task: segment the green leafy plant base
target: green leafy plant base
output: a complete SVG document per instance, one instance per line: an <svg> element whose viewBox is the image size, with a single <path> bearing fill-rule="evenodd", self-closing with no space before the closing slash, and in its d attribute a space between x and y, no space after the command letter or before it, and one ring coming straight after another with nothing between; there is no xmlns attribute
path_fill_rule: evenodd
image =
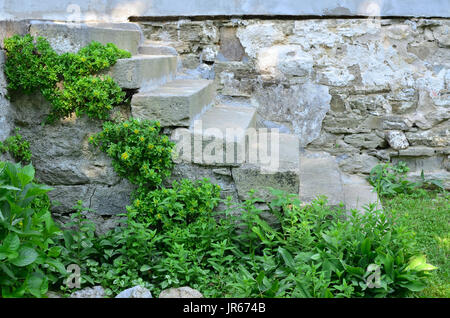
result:
<svg viewBox="0 0 450 318"><path fill-rule="evenodd" d="M113 106L120 104L125 99L125 94L111 77L96 75L101 71L114 65L118 59L131 57L131 53L118 49L112 42L104 45L94 41L86 47L80 49L78 53L66 53L59 55L54 51L47 40L42 37L35 38L28 34L24 36L15 35L5 40L4 45L7 57L5 67L5 72L8 82L8 89L13 96L19 93L30 94L39 90L52 105L52 111L48 118L48 122L52 122L59 118L64 118L75 112L78 115L85 114L92 118L107 119Z"/></svg>

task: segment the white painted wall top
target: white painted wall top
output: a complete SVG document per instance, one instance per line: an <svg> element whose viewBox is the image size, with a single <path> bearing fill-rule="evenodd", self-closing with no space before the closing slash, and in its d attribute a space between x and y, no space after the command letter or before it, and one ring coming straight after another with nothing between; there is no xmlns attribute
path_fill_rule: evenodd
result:
<svg viewBox="0 0 450 318"><path fill-rule="evenodd" d="M42 19L68 21L109 21L114 22L127 21L130 16L162 17L167 16L188 16L241 15L252 15L333 16L379 16L424 17L450 17L450 0L77 0L0 0L0 20L11 19L17 20L22 19Z"/></svg>

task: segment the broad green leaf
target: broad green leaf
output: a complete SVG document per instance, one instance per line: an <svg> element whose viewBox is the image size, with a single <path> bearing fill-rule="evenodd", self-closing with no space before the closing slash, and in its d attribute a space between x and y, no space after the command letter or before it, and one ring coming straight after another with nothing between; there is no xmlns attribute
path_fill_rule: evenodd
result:
<svg viewBox="0 0 450 318"><path fill-rule="evenodd" d="M9 233L7 237L4 240L1 246L0 247L0 251L8 252L12 251L16 251L19 249L20 243L20 241L19 236L13 233Z"/></svg>
<svg viewBox="0 0 450 318"><path fill-rule="evenodd" d="M366 238L361 244L361 250L362 254L366 255L370 253L371 247L371 240L368 238Z"/></svg>
<svg viewBox="0 0 450 318"><path fill-rule="evenodd" d="M145 272L151 269L152 268L148 265L145 265L141 266L140 270L141 272Z"/></svg>
<svg viewBox="0 0 450 318"><path fill-rule="evenodd" d="M22 189L12 186L6 185L0 185L0 189L3 189L15 191L21 191Z"/></svg>
<svg viewBox="0 0 450 318"><path fill-rule="evenodd" d="M279 247L278 250L279 253L282 257L286 265L290 268L294 270L295 268L295 263L293 258L291 254L285 249L281 247Z"/></svg>
<svg viewBox="0 0 450 318"><path fill-rule="evenodd" d="M38 255L38 253L32 248L23 246L19 249L19 253L18 257L12 260L11 261L12 264L17 266L20 267L26 266L31 264L37 259Z"/></svg>
<svg viewBox="0 0 450 318"><path fill-rule="evenodd" d="M410 259L408 265L405 270L426 271L434 270L438 268L426 262L426 256L424 255L419 255L411 258Z"/></svg>

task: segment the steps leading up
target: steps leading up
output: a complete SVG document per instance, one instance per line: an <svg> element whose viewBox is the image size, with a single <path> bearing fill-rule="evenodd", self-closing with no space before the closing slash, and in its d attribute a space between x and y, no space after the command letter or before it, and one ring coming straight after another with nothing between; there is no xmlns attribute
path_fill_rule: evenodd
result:
<svg viewBox="0 0 450 318"><path fill-rule="evenodd" d="M263 201L268 201L273 197L270 191L269 187L291 193L299 193L299 140L296 135L275 133L260 130L256 132L257 139L249 140L248 151L246 161L243 165L232 169L232 174L235 181L238 194L241 199L248 199L250 190L255 190L255 195Z"/></svg>
<svg viewBox="0 0 450 318"><path fill-rule="evenodd" d="M163 127L171 126L180 127L188 127L194 118L206 107L212 104L215 92L213 81L205 80L174 80L154 89L147 91L142 91L137 94L133 95L131 102L132 117L137 118L153 120L158 120Z"/></svg>
<svg viewBox="0 0 450 318"><path fill-rule="evenodd" d="M146 42L146 43L140 46L138 50L139 54L156 55L172 55L177 56L178 54L176 50L176 49L169 45L164 42Z"/></svg>
<svg viewBox="0 0 450 318"><path fill-rule="evenodd" d="M345 198L341 175L338 165L333 157L326 153L317 153L303 152L300 157L300 183L299 196L302 203L309 203L320 195L325 195L328 199L328 206L337 207L341 204L345 204Z"/></svg>
<svg viewBox="0 0 450 318"><path fill-rule="evenodd" d="M199 118L195 120L189 129L178 129L173 132L172 139L178 141L177 146L179 155L179 160L205 165L218 166L233 166L238 165L245 160L245 139L246 133L249 128L254 128L256 112L255 108L218 105L207 110L201 114Z"/></svg>
<svg viewBox="0 0 450 318"><path fill-rule="evenodd" d="M139 45L141 42L141 31L138 25L131 23L63 23L36 21L31 21L30 32L31 36L42 36L47 38L52 46L58 53L71 52L76 52L81 48L93 41L99 42L103 44L114 43L117 47L128 51L133 55L137 55Z"/></svg>
<svg viewBox="0 0 450 318"><path fill-rule="evenodd" d="M105 73L111 76L121 88L130 89L136 89L147 90L173 80L176 76L177 64L177 57L170 55L135 55L128 59L119 59L116 64Z"/></svg>

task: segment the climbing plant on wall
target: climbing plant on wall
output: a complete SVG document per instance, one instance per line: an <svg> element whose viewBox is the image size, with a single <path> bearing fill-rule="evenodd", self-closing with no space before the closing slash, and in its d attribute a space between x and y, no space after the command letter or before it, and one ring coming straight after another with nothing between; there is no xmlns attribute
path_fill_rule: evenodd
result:
<svg viewBox="0 0 450 318"><path fill-rule="evenodd" d="M52 104L52 109L47 121L52 122L59 118L64 118L74 112L78 115L85 114L92 118L107 119L109 112L113 106L122 102L126 95L110 76L99 75L99 72L114 65L118 59L132 57L129 52L119 49L112 42L104 45L94 41L76 53L66 53L59 55L55 52L47 40L42 37L35 38L28 34L24 36L15 35L5 40L4 45L7 57L5 67L5 72L8 82L8 88L11 97L20 92L28 94L38 91Z"/></svg>

